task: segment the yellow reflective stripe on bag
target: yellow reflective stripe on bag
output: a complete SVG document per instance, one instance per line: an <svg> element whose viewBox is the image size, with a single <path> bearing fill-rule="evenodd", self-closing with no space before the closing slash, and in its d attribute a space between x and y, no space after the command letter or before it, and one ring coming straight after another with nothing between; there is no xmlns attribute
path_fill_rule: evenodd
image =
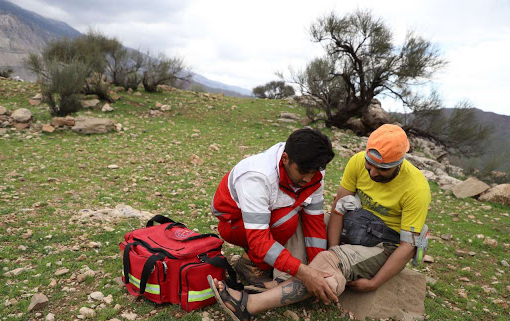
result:
<svg viewBox="0 0 510 321"><path fill-rule="evenodd" d="M145 291L152 294L159 295L160 295L160 286L157 284L152 284L148 283L147 282ZM140 288L140 280L135 277L131 274L129 274L129 279L130 283L137 287L139 290ZM124 271L122 271L122 275L125 276L124 273Z"/></svg>
<svg viewBox="0 0 510 321"><path fill-rule="evenodd" d="M194 302L203 301L208 299L214 296L212 289L209 289L211 288L200 291L189 291L188 294L188 302Z"/></svg>

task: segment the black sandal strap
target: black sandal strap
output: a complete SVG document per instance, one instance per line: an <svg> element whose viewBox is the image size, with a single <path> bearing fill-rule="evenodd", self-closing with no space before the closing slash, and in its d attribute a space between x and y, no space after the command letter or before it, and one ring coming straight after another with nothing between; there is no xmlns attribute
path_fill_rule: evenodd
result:
<svg viewBox="0 0 510 321"><path fill-rule="evenodd" d="M248 320L248 321L252 319L252 315L248 311L247 309L248 293L244 292L245 291L241 292L241 296L240 300L235 299L228 291L229 287L226 283L222 281L225 287L223 291L219 292L220 296L224 303L230 303L234 309L232 312L241 320Z"/></svg>

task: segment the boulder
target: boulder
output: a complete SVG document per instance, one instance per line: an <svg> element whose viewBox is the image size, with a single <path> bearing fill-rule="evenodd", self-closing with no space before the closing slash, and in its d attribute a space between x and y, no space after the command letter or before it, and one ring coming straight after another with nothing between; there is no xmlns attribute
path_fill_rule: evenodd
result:
<svg viewBox="0 0 510 321"><path fill-rule="evenodd" d="M404 320L423 319L423 315L425 311L424 302L426 291L426 276L414 271L405 268L402 272L392 278L375 291L362 293L353 291L347 288L339 298L342 309L351 313L358 320L365 320L365 318L381 319Z"/></svg>
<svg viewBox="0 0 510 321"><path fill-rule="evenodd" d="M7 110L4 106L0 106L0 115L5 115L7 114Z"/></svg>
<svg viewBox="0 0 510 321"><path fill-rule="evenodd" d="M435 181L437 182L441 189L446 190L450 190L455 186L461 183L462 183L462 181L446 174L439 174L436 179Z"/></svg>
<svg viewBox="0 0 510 321"><path fill-rule="evenodd" d="M504 205L509 206L510 206L510 184L500 184L490 189L482 194L478 199L479 200L483 201L487 201L504 204Z"/></svg>
<svg viewBox="0 0 510 321"><path fill-rule="evenodd" d="M21 108L12 112L11 116L14 121L20 123L25 123L29 121L32 117L32 114L29 109L25 108Z"/></svg>
<svg viewBox="0 0 510 321"><path fill-rule="evenodd" d="M461 183L456 185L452 188L454 195L458 198L473 197L478 195L484 192L490 188L490 186L481 181L474 177L471 177Z"/></svg>
<svg viewBox="0 0 510 321"><path fill-rule="evenodd" d="M46 124L45 123L42 127L42 131L45 132L50 133L54 132L55 128L53 126Z"/></svg>
<svg viewBox="0 0 510 321"><path fill-rule="evenodd" d="M75 125L71 129L75 132L83 134L107 133L111 131L115 130L115 124L111 120L103 118L93 118L79 117L75 119Z"/></svg>
<svg viewBox="0 0 510 321"><path fill-rule="evenodd" d="M81 103L82 107L85 108L93 108L97 106L100 102L98 99L91 99L89 100L82 100Z"/></svg>
<svg viewBox="0 0 510 321"><path fill-rule="evenodd" d="M347 120L346 125L350 128L355 132L359 134L364 133L365 133L367 129L361 119L352 117Z"/></svg>
<svg viewBox="0 0 510 321"><path fill-rule="evenodd" d="M375 129L386 123L390 123L390 118L388 113L382 108L380 103L377 99L373 99L371 103L363 114L361 120L365 125L372 129Z"/></svg>

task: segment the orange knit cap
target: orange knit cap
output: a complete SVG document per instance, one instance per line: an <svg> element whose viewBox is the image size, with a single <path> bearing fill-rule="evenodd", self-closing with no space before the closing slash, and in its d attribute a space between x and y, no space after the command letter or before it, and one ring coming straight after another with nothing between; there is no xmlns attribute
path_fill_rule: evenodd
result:
<svg viewBox="0 0 510 321"><path fill-rule="evenodd" d="M406 152L409 151L410 145L405 131L400 126L389 124L384 124L374 131L368 138L365 158L370 163L381 168L390 168L399 165L403 162Z"/></svg>

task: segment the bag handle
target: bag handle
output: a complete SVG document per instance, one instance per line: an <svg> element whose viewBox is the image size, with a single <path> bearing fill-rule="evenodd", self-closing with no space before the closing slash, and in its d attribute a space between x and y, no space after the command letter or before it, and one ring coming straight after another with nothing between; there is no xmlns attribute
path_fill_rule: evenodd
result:
<svg viewBox="0 0 510 321"><path fill-rule="evenodd" d="M173 220L165 216L161 215L156 215L153 217L147 222L146 227L149 227L154 225L154 222L161 224L170 223L175 223Z"/></svg>
<svg viewBox="0 0 510 321"><path fill-rule="evenodd" d="M198 239L210 237L214 237L219 238L219 236L215 234L211 233L207 233L209 234L203 234L192 236L186 239L181 240L184 241L190 241Z"/></svg>
<svg viewBox="0 0 510 321"><path fill-rule="evenodd" d="M179 227L188 228L183 223L177 222L172 221L172 223L168 225L165 229L165 230L169 230L174 227Z"/></svg>
<svg viewBox="0 0 510 321"><path fill-rule="evenodd" d="M242 291L244 288L243 284L237 281L237 275L235 271L229 263L225 257L218 255L214 257L209 257L206 253L198 254L198 257L201 261L212 265L218 267L225 269L228 273L228 277L225 281L229 287L239 291Z"/></svg>
<svg viewBox="0 0 510 321"><path fill-rule="evenodd" d="M144 294L148 280L149 277L152 272L153 269L156 262L165 258L165 255L161 253L156 253L158 254L153 254L145 263L142 272L140 283L140 294Z"/></svg>

